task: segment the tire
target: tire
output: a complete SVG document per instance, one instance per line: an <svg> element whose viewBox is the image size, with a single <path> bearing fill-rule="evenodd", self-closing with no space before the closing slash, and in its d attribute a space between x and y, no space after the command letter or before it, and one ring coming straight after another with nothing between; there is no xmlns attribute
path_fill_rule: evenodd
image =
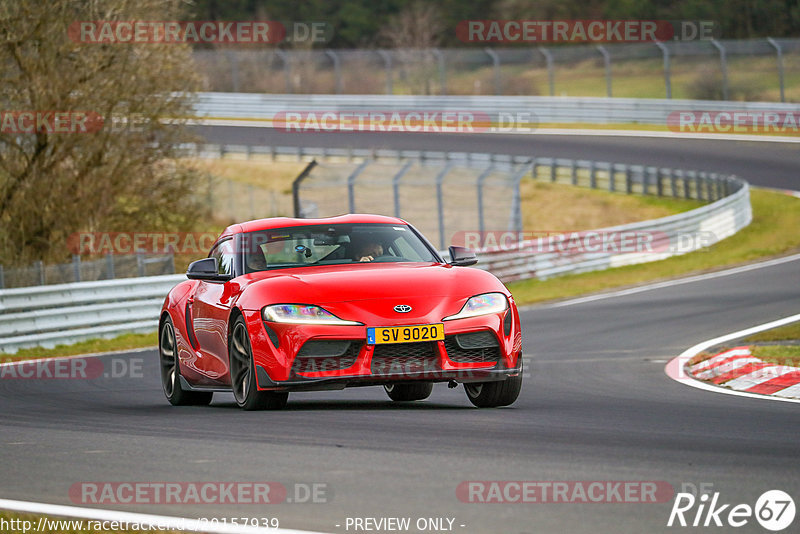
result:
<svg viewBox="0 0 800 534"><path fill-rule="evenodd" d="M465 389L468 398L473 405L480 408L487 408L508 406L515 402L518 397L522 387L522 366L520 366L520 373L516 376L512 376L502 381L487 382L479 383L464 383Z"/></svg>
<svg viewBox="0 0 800 534"><path fill-rule="evenodd" d="M412 401L423 400L429 397L433 388L433 383L427 382L416 382L412 383L397 383L384 385L384 388L390 399L394 401Z"/></svg>
<svg viewBox="0 0 800 534"><path fill-rule="evenodd" d="M169 402L174 406L189 405L209 405L214 393L208 392L200 392L186 391L181 387L179 358L177 356L177 344L172 319L168 317L163 323L159 332L159 350L162 385L163 390Z"/></svg>
<svg viewBox="0 0 800 534"><path fill-rule="evenodd" d="M232 389L237 405L244 410L278 410L285 407L288 399L288 392L281 392L259 391L257 387L252 350L248 332L243 318L239 316L234 323L229 343L229 365Z"/></svg>

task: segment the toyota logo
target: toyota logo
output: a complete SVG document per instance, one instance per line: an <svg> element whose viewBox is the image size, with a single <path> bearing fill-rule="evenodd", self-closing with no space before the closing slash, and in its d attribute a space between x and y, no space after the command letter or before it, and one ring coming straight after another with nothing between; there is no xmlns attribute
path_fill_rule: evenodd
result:
<svg viewBox="0 0 800 534"><path fill-rule="evenodd" d="M402 304L401 305L397 305L393 308L395 312L402 313L407 313L411 311L412 307L408 305Z"/></svg>

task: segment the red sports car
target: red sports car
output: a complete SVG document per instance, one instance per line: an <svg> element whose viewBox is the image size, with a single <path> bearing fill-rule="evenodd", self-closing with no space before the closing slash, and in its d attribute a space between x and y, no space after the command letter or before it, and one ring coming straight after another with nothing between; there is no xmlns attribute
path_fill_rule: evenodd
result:
<svg viewBox="0 0 800 534"><path fill-rule="evenodd" d="M284 407L290 391L328 390L354 386L381 385L395 402L427 399L435 382L463 383L469 400L477 407L507 406L517 399L522 383L522 366L520 318L511 294L493 274L468 267L478 261L472 251L452 246L448 263L416 229L402 219L371 215L348 215L322 219L271 218L231 225L216 241L208 257L194 262L188 267L187 280L172 288L163 305L158 328L163 390L172 405L209 404L214 392L232 391L238 405L246 410Z"/></svg>

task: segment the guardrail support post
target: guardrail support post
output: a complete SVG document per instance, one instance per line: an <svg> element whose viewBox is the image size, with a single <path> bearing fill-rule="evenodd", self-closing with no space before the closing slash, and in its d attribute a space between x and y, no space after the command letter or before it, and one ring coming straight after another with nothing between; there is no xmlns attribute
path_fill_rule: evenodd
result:
<svg viewBox="0 0 800 534"><path fill-rule="evenodd" d="M592 161L591 160L589 169L590 177L590 188L592 189L596 189L597 187L596 172L596 166L594 161Z"/></svg>
<svg viewBox="0 0 800 534"><path fill-rule="evenodd" d="M379 56L383 59L385 68L386 76L386 94L390 96L393 92L393 77L392 58L390 53L385 50L378 49L377 52Z"/></svg>
<svg viewBox="0 0 800 534"><path fill-rule="evenodd" d="M571 165L570 163L571 171L571 185L576 186L577 186L578 182L577 167L577 161L575 160L571 160Z"/></svg>
<svg viewBox="0 0 800 534"><path fill-rule="evenodd" d="M477 202L478 214L479 230L482 237L485 230L485 228L483 198L483 186L486 179L493 171L494 163L491 163L479 176L476 181L477 187Z"/></svg>
<svg viewBox="0 0 800 534"><path fill-rule="evenodd" d="M366 159L347 177L348 199L348 203L349 213L355 213L355 198L354 196L355 182L358 176L360 175L370 162L370 159Z"/></svg>
<svg viewBox="0 0 800 534"><path fill-rule="evenodd" d="M74 282L81 282L81 269L80 256L76 254L73 254L72 257L73 271L74 277Z"/></svg>
<svg viewBox="0 0 800 534"><path fill-rule="evenodd" d="M554 96L554 65L552 53L547 49L543 47L538 47L539 52L543 55L546 61L546 65L548 74L549 94L550 96Z"/></svg>
<svg viewBox="0 0 800 534"><path fill-rule="evenodd" d="M438 217L440 250L446 249L445 232L444 211L442 185L445 177L450 170L453 162L447 162L442 170L437 175L435 179Z"/></svg>
<svg viewBox="0 0 800 534"><path fill-rule="evenodd" d="M615 192L616 188L615 171L615 165L612 161L610 164L609 162L608 177L609 180L608 189L611 192Z"/></svg>
<svg viewBox="0 0 800 534"><path fill-rule="evenodd" d="M437 60L437 64L439 72L440 82L440 95L447 95L447 83L446 64L444 55L442 51L437 48L433 48L432 51Z"/></svg>
<svg viewBox="0 0 800 534"><path fill-rule="evenodd" d="M325 53L332 61L334 69L335 77L335 90L337 95L342 94L342 78L340 60L339 56L333 50L327 49Z"/></svg>
<svg viewBox="0 0 800 534"><path fill-rule="evenodd" d="M709 41L719 51L722 76L722 98L725 102L729 100L728 74L727 67L727 57L726 50L723 45L713 38Z"/></svg>
<svg viewBox="0 0 800 534"><path fill-rule="evenodd" d="M669 169L670 185L671 196L674 198L677 198L677 184L676 171L673 169Z"/></svg>
<svg viewBox="0 0 800 534"><path fill-rule="evenodd" d="M550 165L550 179L551 183L555 183L557 180L557 168L556 159L552 157Z"/></svg>
<svg viewBox="0 0 800 534"><path fill-rule="evenodd" d="M683 199L691 199L691 192L689 179L687 171L680 170L683 187Z"/></svg>
<svg viewBox="0 0 800 534"><path fill-rule="evenodd" d="M626 164L624 166L625 182L626 194L632 194L632 179L630 166Z"/></svg>
<svg viewBox="0 0 800 534"><path fill-rule="evenodd" d="M665 90L667 99L671 99L672 96L671 91L671 75L670 58L670 54L668 49L662 42L656 41L655 43L658 48L662 51L663 59L663 65L665 81Z"/></svg>
<svg viewBox="0 0 800 534"><path fill-rule="evenodd" d="M774 39L768 36L767 40L776 50L776 55L779 79L780 93L781 102L785 102L784 81L784 68L782 52L782 48L778 42Z"/></svg>
<svg viewBox="0 0 800 534"><path fill-rule="evenodd" d="M609 53L605 47L601 45L597 45L596 48L602 55L604 60L607 93L607 97L612 98L612 78L611 61L611 57Z"/></svg>
<svg viewBox="0 0 800 534"><path fill-rule="evenodd" d="M0 265L0 289L2 289L5 287L4 278L4 270L2 265Z"/></svg>
<svg viewBox="0 0 800 534"><path fill-rule="evenodd" d="M142 278L145 274L145 264L143 254L141 250L136 251L137 275Z"/></svg>
<svg viewBox="0 0 800 534"><path fill-rule="evenodd" d="M651 173L655 181L656 188L656 192L659 197L663 196L663 190L662 177L660 171L658 167L651 168Z"/></svg>
<svg viewBox="0 0 800 534"><path fill-rule="evenodd" d="M500 75L500 60L498 55L491 48L485 47L484 51L490 58L493 64L494 84L494 94L498 96L502 94Z"/></svg>
<svg viewBox="0 0 800 534"><path fill-rule="evenodd" d="M405 174L406 174L413 164L413 161L409 160L404 165L400 170L400 171L396 173L392 179L393 194L394 200L394 216L400 218L400 208L399 187L400 181Z"/></svg>

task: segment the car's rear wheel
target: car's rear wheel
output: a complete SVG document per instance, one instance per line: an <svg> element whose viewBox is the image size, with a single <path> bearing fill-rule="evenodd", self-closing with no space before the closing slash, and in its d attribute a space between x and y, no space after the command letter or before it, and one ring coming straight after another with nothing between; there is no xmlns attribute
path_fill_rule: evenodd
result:
<svg viewBox="0 0 800 534"><path fill-rule="evenodd" d="M172 405L207 405L212 401L213 393L209 392L200 392L186 391L181 387L180 378L180 369L176 339L173 323L168 316L162 324L159 337L159 348L162 384L165 395Z"/></svg>
<svg viewBox="0 0 800 534"><path fill-rule="evenodd" d="M384 389L392 401L412 401L423 400L429 397L433 388L433 383L427 382L414 382L410 383L397 383L384 385Z"/></svg>
<svg viewBox="0 0 800 534"><path fill-rule="evenodd" d="M233 393L238 406L245 410L257 410L270 409L275 410L284 408L288 399L288 392L281 392L259 391L257 387L251 344L244 320L240 315L234 323L229 344L229 353L231 384Z"/></svg>
<svg viewBox="0 0 800 534"><path fill-rule="evenodd" d="M515 402L519 395L522 385L522 367L520 364L520 373L516 376L512 376L502 381L475 383L464 383L465 389L468 398L473 405L480 408L485 408L507 406Z"/></svg>

